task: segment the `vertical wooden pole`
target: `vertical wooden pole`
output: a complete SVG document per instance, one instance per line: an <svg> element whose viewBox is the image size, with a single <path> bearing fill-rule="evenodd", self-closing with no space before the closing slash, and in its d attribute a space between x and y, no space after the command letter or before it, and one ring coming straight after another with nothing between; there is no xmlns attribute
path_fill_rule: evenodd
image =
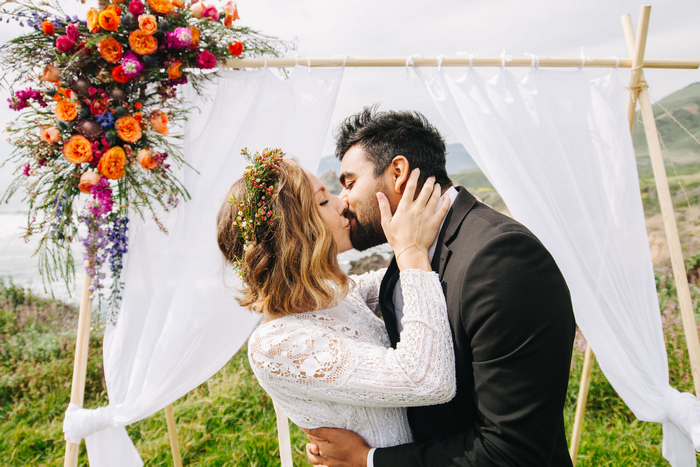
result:
<svg viewBox="0 0 700 467"><path fill-rule="evenodd" d="M581 438L587 399L590 385L594 356L590 344L587 344L585 355L577 403L575 416L572 433L572 440L569 452L574 466L576 465L577 457Z"/></svg>
<svg viewBox="0 0 700 467"><path fill-rule="evenodd" d="M282 408L273 401L273 406L275 411L277 423L278 437L279 449L280 453L281 467L293 467L292 456L291 442L288 418Z"/></svg>
<svg viewBox="0 0 700 467"><path fill-rule="evenodd" d="M90 291L91 277L86 272L84 275L80 307L79 312L78 329L76 339L76 346L70 402L83 407L84 398L88 351L90 332L92 302L90 298ZM76 467L78 461L79 445L66 440L66 450L64 463L64 467Z"/></svg>
<svg viewBox="0 0 700 467"><path fill-rule="evenodd" d="M182 467L182 460L178 441L177 436L177 432L172 404L170 404L164 408L166 420L173 459L173 463L174 467Z"/></svg>

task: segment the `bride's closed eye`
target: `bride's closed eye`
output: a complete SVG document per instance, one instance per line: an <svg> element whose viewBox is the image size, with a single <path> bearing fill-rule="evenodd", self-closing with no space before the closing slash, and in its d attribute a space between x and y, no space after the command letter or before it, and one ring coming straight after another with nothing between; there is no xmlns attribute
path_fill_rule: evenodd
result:
<svg viewBox="0 0 700 467"><path fill-rule="evenodd" d="M319 203L320 206L324 206L324 205L328 204L329 200L327 199L324 200Z"/></svg>

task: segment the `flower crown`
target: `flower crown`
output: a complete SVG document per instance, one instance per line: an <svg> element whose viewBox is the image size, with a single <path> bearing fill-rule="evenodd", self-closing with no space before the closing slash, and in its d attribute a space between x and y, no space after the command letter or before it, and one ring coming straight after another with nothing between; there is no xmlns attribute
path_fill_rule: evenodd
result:
<svg viewBox="0 0 700 467"><path fill-rule="evenodd" d="M245 147L241 153L249 162L244 173L245 191L241 200L232 195L228 201L237 207L237 214L232 225L237 227L239 237L244 245L244 250L250 245L258 241L259 227L264 226L273 226L278 216L271 206L279 192L278 179L280 168L279 163L285 155L280 149L265 149L261 155L258 151L252 156ZM243 275L243 259L241 257L233 266Z"/></svg>

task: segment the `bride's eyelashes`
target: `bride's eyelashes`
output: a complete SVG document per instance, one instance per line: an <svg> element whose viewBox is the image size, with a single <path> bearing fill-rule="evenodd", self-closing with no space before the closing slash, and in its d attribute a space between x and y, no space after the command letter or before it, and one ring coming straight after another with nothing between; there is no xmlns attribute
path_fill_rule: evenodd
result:
<svg viewBox="0 0 700 467"><path fill-rule="evenodd" d="M326 200L321 201L319 205L322 206L327 205L329 201L327 200L329 199L324 199Z"/></svg>

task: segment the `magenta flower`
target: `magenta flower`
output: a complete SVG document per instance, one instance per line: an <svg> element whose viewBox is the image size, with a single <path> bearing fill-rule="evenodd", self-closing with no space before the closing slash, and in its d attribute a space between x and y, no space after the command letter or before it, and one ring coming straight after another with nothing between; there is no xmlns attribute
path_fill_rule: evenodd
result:
<svg viewBox="0 0 700 467"><path fill-rule="evenodd" d="M66 35L60 36L56 39L56 46L59 51L64 52L68 52L73 49L76 44L76 42Z"/></svg>
<svg viewBox="0 0 700 467"><path fill-rule="evenodd" d="M174 31L170 31L166 33L166 47L171 48L179 49L189 47L192 43L193 39L191 30L186 27L177 27Z"/></svg>
<svg viewBox="0 0 700 467"><path fill-rule="evenodd" d="M80 37L80 33L76 24L70 24L66 26L66 34L69 38L75 42L77 42L79 37Z"/></svg>
<svg viewBox="0 0 700 467"><path fill-rule="evenodd" d="M130 78L136 77L144 68L144 64L139 61L137 56L133 52L129 51L124 56L121 62L122 67L124 75Z"/></svg>
<svg viewBox="0 0 700 467"><path fill-rule="evenodd" d="M144 13L145 10L144 5L140 0L131 0L131 1L128 6L129 12L135 17Z"/></svg>
<svg viewBox="0 0 700 467"><path fill-rule="evenodd" d="M210 69L216 67L216 57L212 53L207 50L203 50L197 58L196 63L198 67L205 69Z"/></svg>
<svg viewBox="0 0 700 467"><path fill-rule="evenodd" d="M202 17L205 18L209 18L214 21L218 21L219 19L219 13L216 7L211 5L209 6L205 6L202 11Z"/></svg>

